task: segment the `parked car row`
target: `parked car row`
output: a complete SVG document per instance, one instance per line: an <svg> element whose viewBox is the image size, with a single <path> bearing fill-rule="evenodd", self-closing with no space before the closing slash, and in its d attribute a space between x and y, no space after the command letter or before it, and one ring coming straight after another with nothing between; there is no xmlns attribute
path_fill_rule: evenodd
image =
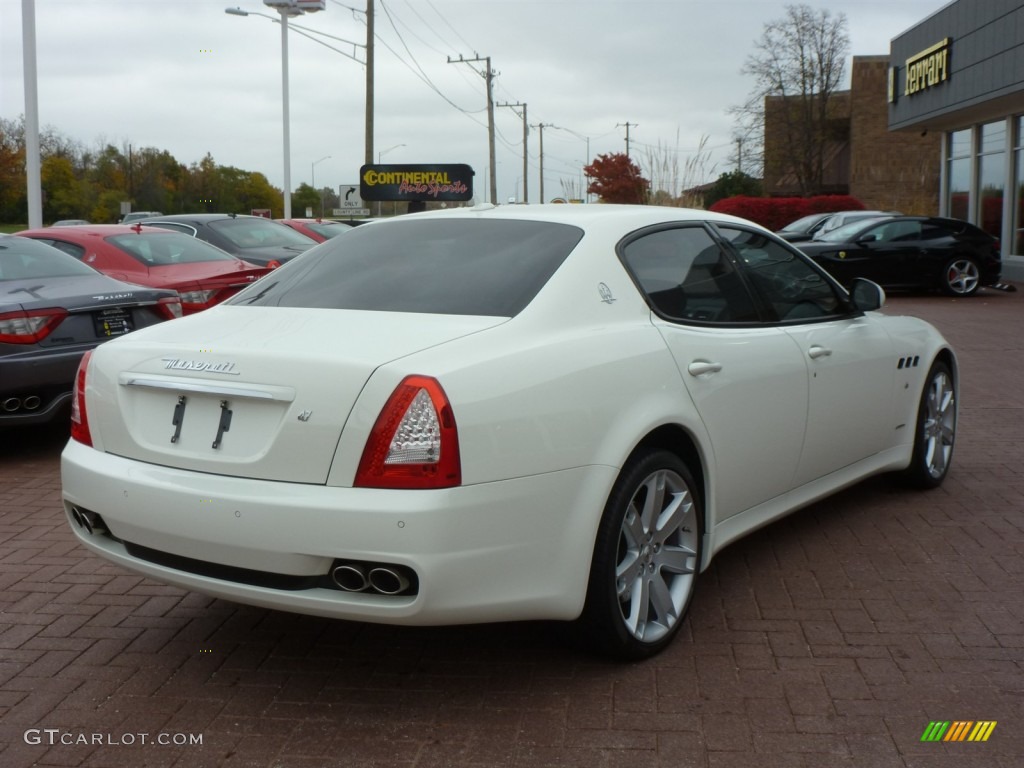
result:
<svg viewBox="0 0 1024 768"><path fill-rule="evenodd" d="M789 242L796 243L816 239L820 235L827 233L836 228L858 220L887 216L903 215L896 211L856 210L812 214L796 220L775 233Z"/></svg>
<svg viewBox="0 0 1024 768"><path fill-rule="evenodd" d="M252 216L208 215L148 219L157 212L138 212L132 225L92 225L82 220L68 220L51 227L27 230L0 238L0 401L0 427L45 423L61 416L70 401L75 371L84 352L111 338L166 320L206 310L238 292L317 242L280 223ZM234 253L213 245L209 240L227 245ZM350 228L338 224L339 233Z"/></svg>
<svg viewBox="0 0 1024 768"><path fill-rule="evenodd" d="M315 245L319 242L277 221L257 216L201 213L197 214L182 214L145 218L138 222L145 227L161 228L181 233L207 242L252 264L272 268L284 264Z"/></svg>

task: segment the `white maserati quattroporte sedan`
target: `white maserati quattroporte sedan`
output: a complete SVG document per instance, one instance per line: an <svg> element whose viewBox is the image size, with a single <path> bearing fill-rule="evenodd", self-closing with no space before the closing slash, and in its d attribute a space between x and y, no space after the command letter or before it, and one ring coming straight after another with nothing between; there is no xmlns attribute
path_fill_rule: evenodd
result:
<svg viewBox="0 0 1024 768"><path fill-rule="evenodd" d="M70 525L84 546L115 563L168 584L268 608L362 621L415 625L546 619L574 622L580 636L618 658L642 658L663 649L681 627L699 575L716 552L745 533L875 473L897 471L922 488L938 486L949 471L956 427L958 375L955 354L935 329L919 319L879 313L885 294L873 283L856 280L849 293L798 251L754 223L709 212L646 206L556 205L466 208L412 215L352 231L310 250L227 301L202 313L137 331L98 347L77 374L71 439L62 456L63 498Z"/></svg>

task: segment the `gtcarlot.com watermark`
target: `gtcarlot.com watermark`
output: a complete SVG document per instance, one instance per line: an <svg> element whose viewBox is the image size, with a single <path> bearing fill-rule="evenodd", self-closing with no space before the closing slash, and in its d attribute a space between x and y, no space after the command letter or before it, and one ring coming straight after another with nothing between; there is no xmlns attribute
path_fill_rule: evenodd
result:
<svg viewBox="0 0 1024 768"><path fill-rule="evenodd" d="M63 746L124 746L147 745L172 746L201 746L203 742L203 734L162 732L154 734L146 732L105 733L89 732L80 732L58 729L27 729L23 736L24 742L30 745Z"/></svg>

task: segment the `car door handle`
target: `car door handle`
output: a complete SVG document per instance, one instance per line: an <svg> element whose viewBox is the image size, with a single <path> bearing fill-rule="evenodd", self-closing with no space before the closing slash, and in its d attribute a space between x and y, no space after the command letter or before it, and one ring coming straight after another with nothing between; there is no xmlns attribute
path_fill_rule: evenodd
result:
<svg viewBox="0 0 1024 768"><path fill-rule="evenodd" d="M826 347L823 347L819 345L812 345L810 348L808 353L811 359L817 359L830 356L832 354L832 350Z"/></svg>
<svg viewBox="0 0 1024 768"><path fill-rule="evenodd" d="M687 370L690 375L697 377L705 374L716 373L723 369L720 363L702 360L698 360L690 363Z"/></svg>

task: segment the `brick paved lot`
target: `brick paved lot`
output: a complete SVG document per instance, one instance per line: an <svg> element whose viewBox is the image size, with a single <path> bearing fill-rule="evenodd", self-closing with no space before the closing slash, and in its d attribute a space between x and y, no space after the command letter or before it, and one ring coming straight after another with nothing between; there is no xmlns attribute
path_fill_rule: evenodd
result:
<svg viewBox="0 0 1024 768"><path fill-rule="evenodd" d="M926 494L908 492L880 477L792 516L729 547L703 577L688 624L669 652L643 664L616 666L576 654L559 643L548 626L527 624L435 629L405 629L344 623L244 607L159 585L109 565L76 546L59 507L58 461L63 435L0 435L0 766L226 766L345 767L515 766L773 768L845 767L1018 768L1024 760L1024 294L987 293L967 301L928 296L890 298L888 312L921 315L938 325L959 350L963 375L962 410L954 469L943 488ZM991 720L999 723L986 743L921 743L923 730L935 720ZM141 744L146 740L202 738L202 746Z"/></svg>

